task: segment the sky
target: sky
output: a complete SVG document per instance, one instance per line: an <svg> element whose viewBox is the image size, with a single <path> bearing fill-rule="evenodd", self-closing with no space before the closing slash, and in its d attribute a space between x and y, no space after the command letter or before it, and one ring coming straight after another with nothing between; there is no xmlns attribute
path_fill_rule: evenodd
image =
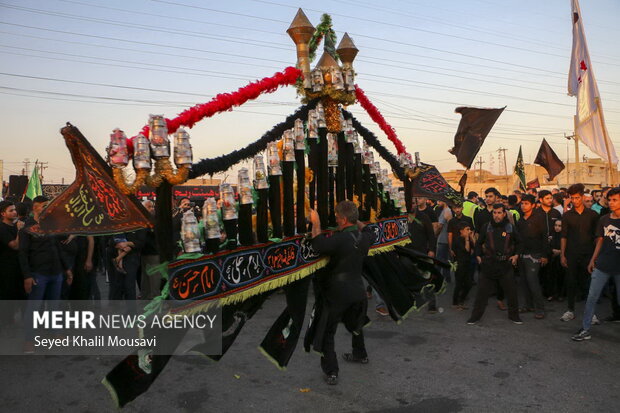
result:
<svg viewBox="0 0 620 413"><path fill-rule="evenodd" d="M442 172L460 167L449 153L460 116L453 111L458 106L507 107L482 147L483 167L499 173L498 149L506 148L508 171L512 170L521 144L526 162L533 160L543 137L563 160L574 160L574 144L563 137L572 134L576 99L567 95L567 79L572 41L570 0L383 0L317 0L310 2L275 0L230 0L226 2L201 0L0 0L0 119L3 131L0 159L4 161L4 176L21 173L24 159L48 162L43 183L71 183L75 171L59 130L71 121L103 155L111 131L119 126L130 136L136 134L154 113L172 118L188 107L209 101L214 95L235 90L256 79L266 77L296 63L295 45L285 32L300 6L315 26L319 24L321 13L330 13L338 39L347 31L360 51L354 63L358 83L396 131L410 153L419 152L422 161L436 165ZM224 154L255 141L301 105L294 88L289 87L261 97L238 108L202 121L190 131L195 160ZM616 151L620 153L620 28L617 24L620 10L619 0L581 0L581 9L594 73L599 85L608 130ZM358 104L348 109L395 154L394 147ZM596 157L580 144L580 155Z"/></svg>

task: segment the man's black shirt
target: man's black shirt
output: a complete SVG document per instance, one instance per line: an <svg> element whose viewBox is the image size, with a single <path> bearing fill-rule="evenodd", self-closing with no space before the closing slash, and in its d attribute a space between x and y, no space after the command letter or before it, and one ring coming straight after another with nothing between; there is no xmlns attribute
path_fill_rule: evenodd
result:
<svg viewBox="0 0 620 413"><path fill-rule="evenodd" d="M547 213L542 207L537 209L539 211L545 214L547 219L547 232L548 236L552 235L554 231L554 225L557 220L561 221L562 217L562 214L556 209L552 207L551 207L549 211Z"/></svg>
<svg viewBox="0 0 620 413"><path fill-rule="evenodd" d="M424 210L418 208L418 215L420 215L420 213L425 214L429 219L431 223L433 223L438 222L437 213L436 215L435 211L427 206L427 207L423 209Z"/></svg>
<svg viewBox="0 0 620 413"><path fill-rule="evenodd" d="M320 254L325 254L330 256L330 261L328 267L332 274L349 273L361 276L362 272L363 258L365 258L374 239L374 233L366 226L361 232L354 226L345 228L343 231L337 231L328 237L322 234L312 239L312 246L315 251Z"/></svg>
<svg viewBox="0 0 620 413"><path fill-rule="evenodd" d="M594 244L596 227L600 216L594 211L588 208L584 208L581 214L577 213L574 208L565 212L562 218L562 238L566 238L566 247L565 254L568 258L568 254L592 254L594 250Z"/></svg>
<svg viewBox="0 0 620 413"><path fill-rule="evenodd" d="M519 241L518 233L506 217L499 224L492 220L483 227L475 247L475 255L482 257L483 261L502 256L504 259L514 254Z"/></svg>
<svg viewBox="0 0 620 413"><path fill-rule="evenodd" d="M0 273L10 273L12 274L20 271L18 250L13 249L7 245L14 240L17 236L18 231L16 225L9 225L3 222L0 222Z"/></svg>
<svg viewBox="0 0 620 413"><path fill-rule="evenodd" d="M519 234L521 242L517 250L518 254L526 255L530 254L540 257L549 257L551 253L549 243L547 227L548 222L547 215L544 211L538 209L534 209L528 219L523 215L516 225L517 230Z"/></svg>
<svg viewBox="0 0 620 413"><path fill-rule="evenodd" d="M486 224L492 220L492 211L486 208L477 209L474 215L474 221L476 226L475 231L480 234Z"/></svg>
<svg viewBox="0 0 620 413"><path fill-rule="evenodd" d="M421 213L419 211L414 215L410 215L408 227L412 243L409 245L412 249L426 254L430 251L435 252L436 246L436 239L432 225L432 224L427 214Z"/></svg>
<svg viewBox="0 0 620 413"><path fill-rule="evenodd" d="M37 223L33 218L29 218L24 227L19 233L19 258L22 271L24 278L31 278L32 274L49 275L57 275L62 273L64 269L70 268L70 266L61 261L60 244L57 236L47 235L33 235L26 231L31 226Z"/></svg>

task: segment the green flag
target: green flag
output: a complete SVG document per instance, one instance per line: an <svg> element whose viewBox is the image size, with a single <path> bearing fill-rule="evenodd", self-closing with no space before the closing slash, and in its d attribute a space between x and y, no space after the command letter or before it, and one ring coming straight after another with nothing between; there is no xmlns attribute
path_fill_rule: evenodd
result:
<svg viewBox="0 0 620 413"><path fill-rule="evenodd" d="M37 196L43 195L42 190L41 182L39 177L37 165L35 163L35 167L29 180L28 185L26 192L26 197L32 200Z"/></svg>
<svg viewBox="0 0 620 413"><path fill-rule="evenodd" d="M519 186L520 190L524 191L526 190L525 173L521 145L520 147L517 160L515 165L514 172L517 176L519 180Z"/></svg>

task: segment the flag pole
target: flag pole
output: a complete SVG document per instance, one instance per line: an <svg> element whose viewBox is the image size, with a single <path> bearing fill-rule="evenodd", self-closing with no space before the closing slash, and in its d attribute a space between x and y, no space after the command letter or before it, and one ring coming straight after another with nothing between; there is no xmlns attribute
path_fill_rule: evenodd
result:
<svg viewBox="0 0 620 413"><path fill-rule="evenodd" d="M601 128L603 131L605 146L607 154L608 161L609 177L608 186L615 186L615 176L612 163L611 161L611 157L609 145L610 139L607 133L604 120L602 113L602 106L600 103L600 98L596 98L596 102L598 111L599 119L601 123Z"/></svg>
<svg viewBox="0 0 620 413"><path fill-rule="evenodd" d="M31 176L28 181L28 184L22 195L21 201L19 202L23 202L25 198L26 194L27 193L30 182ZM35 163L33 171L36 170L38 161L38 158L35 162Z"/></svg>
<svg viewBox="0 0 620 413"><path fill-rule="evenodd" d="M575 144L575 168L574 183L579 183L580 181L580 168L578 164L579 162L579 151L578 142L579 138L577 133L578 125L578 120L577 115L574 115L574 130L573 137Z"/></svg>

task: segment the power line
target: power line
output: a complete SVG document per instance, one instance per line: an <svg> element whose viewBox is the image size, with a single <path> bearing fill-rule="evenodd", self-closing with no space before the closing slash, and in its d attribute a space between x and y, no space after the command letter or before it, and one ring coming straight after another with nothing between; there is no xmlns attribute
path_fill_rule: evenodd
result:
<svg viewBox="0 0 620 413"><path fill-rule="evenodd" d="M51 39L38 36L26 35L20 34L20 36L73 44L79 44L89 46L93 46L107 48L117 50L125 50L140 53L164 55L168 56L189 58L227 63L243 65L248 65L244 62L236 62L228 60L209 59L201 57L175 54L158 51L149 51L126 48L115 46L95 45L88 43ZM451 77L478 81L486 83L494 83L514 87L518 87L522 89L543 90L539 88L531 88L507 83L491 81L487 79L481 79L436 72L413 68L405 67L398 65L390 65L383 62L381 66L391 66L413 71L418 71ZM450 69L427 65L418 65L437 69L450 70ZM254 67L260 67L277 68L274 66L253 64ZM357 60L379 65L379 63L369 61L362 59ZM546 83L529 81L528 83L546 85ZM13 35L17 35L9 32L0 31L0 33L4 33ZM548 92L561 94L560 92L550 91ZM46 50L40 52L51 53L50 51ZM277 61L283 63L289 63L285 61ZM618 101L611 99L605 99L611 101ZM17 48L12 46L4 46L6 47ZM509 79L511 78L499 77L504 79ZM34 49L22 49L25 50L36 50ZM499 76L489 76L492 77L497 77ZM463 73L461 70L459 73ZM373 76L373 74L368 75Z"/></svg>
<svg viewBox="0 0 620 413"><path fill-rule="evenodd" d="M4 22L0 22L0 24L4 24L30 28L40 30L76 35L92 37L120 41L128 41L125 39L111 38L103 36L96 36L55 30ZM419 56L411 53L404 53L401 51L386 50L385 48L375 48L366 46L365 49L378 50L408 55ZM455 61L446 59L436 58L431 58L435 60L444 60L446 61L472 65L476 64ZM98 22L102 22L108 24L114 24L118 25L120 23L97 19ZM159 44L129 41L133 43L146 44L156 46L160 46ZM392 61L398 63L403 63L408 64L411 62L404 62L395 60L383 59L381 61ZM519 73L528 73L508 68L501 70L512 71ZM620 84L619 82L612 82L603 80L599 80L600 83L605 83ZM241 39L243 44L246 44L247 39L239 38L232 38L235 39ZM273 47L280 50L288 50L288 48L277 47ZM511 63L496 61L497 63L515 65ZM145 30L151 30L150 27L140 27ZM125 27L130 27L134 28L134 25L122 25ZM238 57L251 58L246 56L233 55ZM484 59L477 56L469 56L478 59ZM206 51L202 50L203 52L210 53L218 53L216 52ZM550 71L543 70L545 72L554 73L559 73ZM194 51L197 49L188 48L184 48L190 50ZM265 60L276 61L271 59L258 59L261 60ZM543 69L535 68L530 68L534 70L541 70ZM195 32L192 32L187 35L194 35ZM269 42L269 43L279 45L279 43ZM163 46L167 47L178 48L174 46ZM225 53L219 53L217 54L232 55ZM476 65L477 66L482 66L488 69L488 66ZM452 70L445 68L439 68L445 70ZM174 33L185 34L182 32L177 32ZM422 57L431 59L430 57L422 56ZM54 39L47 39L50 40L61 41ZM276 32L271 32L274 34L279 34ZM270 46L264 45L264 47L272 47ZM385 39L385 41L390 41L392 40ZM243 29L243 27L238 27L239 29ZM565 73L562 77L566 77ZM409 68L413 70L415 68ZM238 41L233 41L238 43ZM449 53L453 52L445 52Z"/></svg>
<svg viewBox="0 0 620 413"><path fill-rule="evenodd" d="M38 9L32 9L16 6L12 6L0 3L0 7L11 8L31 13L62 17L74 20L79 20L135 29L160 32L185 36L200 37L215 40L253 46L289 50L289 48L277 46L281 43L263 41L259 42L252 39L221 35L212 35L204 32L200 32L166 29L159 26L155 29L150 26L135 24L137 23L124 23L116 21L81 16L57 12L50 12Z"/></svg>
<svg viewBox="0 0 620 413"><path fill-rule="evenodd" d="M168 48L182 50L196 51L204 53L246 58L253 60L269 61L288 64L290 62L286 61L240 55L223 52L217 52L201 49L194 47L188 47L167 45L159 43L145 42L133 40L88 34L57 30L51 29L5 22L0 21L0 24L32 29L70 35L109 40L152 46L160 48ZM44 38L46 40L59 41L67 43L83 44L85 43L74 42L63 40ZM27 35L22 36L40 38L35 36ZM91 46L104 47L107 47L99 45L93 45ZM2 32L10 34L19 35L7 32Z"/></svg>
<svg viewBox="0 0 620 413"><path fill-rule="evenodd" d="M244 74L228 74L224 75L221 71L211 71L200 69L194 69L185 67L168 65L160 65L152 63L145 64L145 63L114 59L96 57L57 52L52 52L45 50L31 49L0 45L1 46L15 49L32 51L92 59L95 60L104 60L107 62L120 62L141 65L146 65L146 67L136 67L125 64L119 64L96 62L57 58L45 56L35 56L24 54L5 52L0 53L6 53L47 59L71 61L75 62L137 69L144 70L158 71L199 75L202 73L207 73L214 77L243 80L247 78ZM453 91L471 93L497 97L549 104L568 107L572 107L574 105L535 99L477 91L475 90L425 82L411 81L412 80L371 74L361 76L365 76L400 80L410 84L414 84L424 88ZM153 66L193 71L198 73L173 71L169 69L156 69L151 66ZM403 83L396 82L382 81L382 83L390 83L399 85L403 85ZM620 113L612 109L606 109L610 113Z"/></svg>
<svg viewBox="0 0 620 413"><path fill-rule="evenodd" d="M550 56L565 58L565 55L562 55L539 51L529 48L525 48L514 46L472 38L450 34L393 23L344 14L334 13L329 13L334 16L368 22L420 32L464 40L511 49ZM255 2L269 4L295 9L297 6L264 0L249 0ZM152 1L171 4L188 7L195 7L193 6L188 6L184 4L160 0L150 0ZM620 64L598 61L594 62L615 66L620 66ZM386 40L375 36L364 36L376 40ZM306 8L308 10L321 13L321 10ZM410 44L402 42L392 41L401 44ZM257 17L246 15L241 15L245 17ZM359 36L365 35L350 33ZM218 11L212 9L210 11Z"/></svg>
<svg viewBox="0 0 620 413"><path fill-rule="evenodd" d="M341 0L336 0L337 2L354 5L356 7L360 7L384 12L400 16L406 16L415 19L436 23L454 28L454 27L474 32L485 34L490 34L496 37L501 37L514 40L551 48L564 51L565 47L557 45L553 45L523 36L512 36L496 30L482 30L476 27L458 24L451 21L415 14L407 13L402 10L391 9L384 6L386 5L376 6L372 6L358 0L353 1ZM520 21L518 26L522 29L527 26L524 26L522 21ZM536 27L528 26L532 29L540 29ZM615 57L606 56L604 57L615 59ZM545 30L545 34L549 35L549 31Z"/></svg>

